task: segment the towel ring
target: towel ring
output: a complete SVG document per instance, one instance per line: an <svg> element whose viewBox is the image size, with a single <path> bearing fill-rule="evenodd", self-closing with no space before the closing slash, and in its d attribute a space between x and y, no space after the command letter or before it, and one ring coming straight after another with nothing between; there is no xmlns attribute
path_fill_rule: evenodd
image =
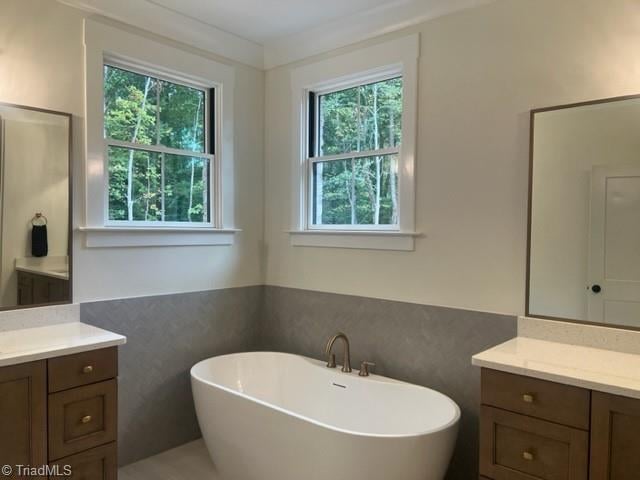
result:
<svg viewBox="0 0 640 480"><path fill-rule="evenodd" d="M37 212L34 216L31 221L31 224L35 226L40 226L47 225L48 221L46 216L39 212Z"/></svg>

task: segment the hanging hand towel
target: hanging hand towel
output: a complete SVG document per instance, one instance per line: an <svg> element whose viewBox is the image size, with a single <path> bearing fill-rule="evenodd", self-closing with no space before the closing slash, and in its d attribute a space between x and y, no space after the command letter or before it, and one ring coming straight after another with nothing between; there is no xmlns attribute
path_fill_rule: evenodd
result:
<svg viewBox="0 0 640 480"><path fill-rule="evenodd" d="M47 256L48 252L47 227L46 225L33 225L32 230L32 255L35 257L42 257Z"/></svg>

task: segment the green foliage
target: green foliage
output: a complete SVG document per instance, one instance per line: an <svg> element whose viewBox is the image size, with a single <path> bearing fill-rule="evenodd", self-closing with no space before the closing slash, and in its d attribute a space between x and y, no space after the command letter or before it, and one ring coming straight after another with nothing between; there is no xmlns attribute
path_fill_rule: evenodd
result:
<svg viewBox="0 0 640 480"><path fill-rule="evenodd" d="M392 225L398 223L397 204L397 155L392 154L316 163L314 167L313 192L313 223L319 225L377 224ZM402 78L396 78L321 95L319 99L319 154L323 156L355 152L371 151L399 147L401 142L402 112Z"/></svg>
<svg viewBox="0 0 640 480"><path fill-rule="evenodd" d="M190 222L208 222L209 159L190 156L187 152L205 153L205 93L200 90L105 65L104 69L105 117L105 138L142 145L139 150L112 146L108 148L109 196L109 220ZM161 154L144 150L144 145L158 145L185 151L184 155Z"/></svg>

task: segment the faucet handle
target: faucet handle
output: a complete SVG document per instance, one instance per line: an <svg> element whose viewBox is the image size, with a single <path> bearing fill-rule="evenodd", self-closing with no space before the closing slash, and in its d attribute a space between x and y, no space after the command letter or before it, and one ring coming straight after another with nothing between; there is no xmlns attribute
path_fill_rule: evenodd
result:
<svg viewBox="0 0 640 480"><path fill-rule="evenodd" d="M327 368L336 368L336 363L335 354L331 353L329 356L327 364Z"/></svg>
<svg viewBox="0 0 640 480"><path fill-rule="evenodd" d="M362 362L361 363L360 370L358 375L362 377L366 377L370 375L369 371L370 367L375 367L376 364L372 362L364 361Z"/></svg>

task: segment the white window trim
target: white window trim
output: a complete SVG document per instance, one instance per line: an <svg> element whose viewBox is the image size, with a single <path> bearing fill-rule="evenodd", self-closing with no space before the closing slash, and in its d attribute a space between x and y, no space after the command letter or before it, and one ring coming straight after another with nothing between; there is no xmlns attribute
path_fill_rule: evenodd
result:
<svg viewBox="0 0 640 480"><path fill-rule="evenodd" d="M85 19L86 152L85 179L86 204L84 224L78 229L85 233L87 247L161 246L166 245L231 245L238 229L234 228L233 106L235 72L233 67L112 27L91 19ZM214 119L215 155L194 153L196 157L210 158L211 162L211 223L196 224L137 222L113 222L108 219L108 196L107 143L104 137L103 86L103 67L105 63L185 84L214 90L216 110ZM155 147L138 146L149 151Z"/></svg>
<svg viewBox="0 0 640 480"><path fill-rule="evenodd" d="M291 75L294 137L293 144L294 173L292 177L293 207L290 236L292 246L302 246L394 250L414 250L414 238L419 235L415 230L415 161L418 99L417 95L418 81L419 34L413 34L303 66L294 70ZM336 226L311 225L310 218L309 180L311 159L308 154L308 100L310 91L324 93L384 79L403 76L403 86L402 141L398 159L398 191L399 225L387 226L340 225Z"/></svg>

